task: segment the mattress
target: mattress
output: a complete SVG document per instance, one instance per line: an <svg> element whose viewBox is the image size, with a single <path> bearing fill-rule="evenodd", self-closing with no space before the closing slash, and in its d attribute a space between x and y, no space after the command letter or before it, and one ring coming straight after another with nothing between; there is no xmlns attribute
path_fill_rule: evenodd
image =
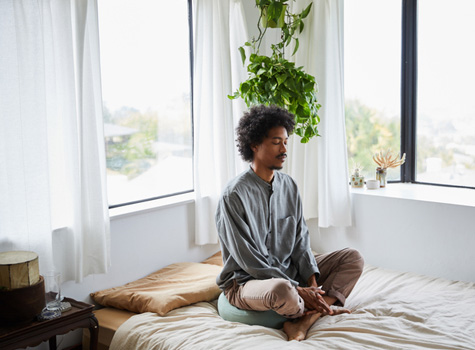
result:
<svg viewBox="0 0 475 350"><path fill-rule="evenodd" d="M344 306L352 310L351 314L322 317L311 327L304 341L288 341L284 332L280 330L225 321L219 315L216 308L216 302L203 302L173 310L163 317L153 313L138 314L127 319L116 331L110 346L112 350L152 349L171 350L182 350L217 349L221 350L248 349L274 350L279 349L458 349L475 349L475 283L460 282L382 269L366 265L363 273Z"/></svg>

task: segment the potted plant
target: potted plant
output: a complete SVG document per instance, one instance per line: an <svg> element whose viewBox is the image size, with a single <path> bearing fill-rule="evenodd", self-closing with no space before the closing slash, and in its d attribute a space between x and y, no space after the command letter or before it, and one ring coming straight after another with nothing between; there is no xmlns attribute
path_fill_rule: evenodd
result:
<svg viewBox="0 0 475 350"><path fill-rule="evenodd" d="M290 12L288 4L289 0L256 0L256 5L260 11L258 22L259 36L245 43L243 47L238 48L244 65L246 61L244 46L248 47L252 50L247 68L248 74L248 79L240 84L239 88L233 95L229 95L229 99L243 98L248 107L259 104L276 105L285 108L295 115L296 126L295 133L301 137L301 143L307 143L313 136L319 136L317 126L320 121L318 111L321 106L317 99L317 84L315 78L304 71L302 67L296 67L295 63L288 61L285 57L285 48L292 44L294 45L292 56L299 50L299 41L297 35L304 30L304 20L308 15L312 7L312 3L300 13L296 14ZM268 56L259 54L259 49L268 28L279 26L281 33L280 42L271 45L272 54Z"/></svg>

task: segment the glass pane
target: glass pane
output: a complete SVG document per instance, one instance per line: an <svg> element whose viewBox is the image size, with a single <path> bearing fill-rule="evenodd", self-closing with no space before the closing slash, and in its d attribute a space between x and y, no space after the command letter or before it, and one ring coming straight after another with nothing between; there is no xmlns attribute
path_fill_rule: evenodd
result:
<svg viewBox="0 0 475 350"><path fill-rule="evenodd" d="M417 166L416 181L475 187L475 46L473 38L475 31L475 2L471 0L454 0L449 3L441 0L419 0L418 45L418 80L417 125Z"/></svg>
<svg viewBox="0 0 475 350"><path fill-rule="evenodd" d="M348 0L344 2L345 10L344 14L345 86L345 106L349 169L351 175L356 164L363 168L362 172L366 179L374 179L377 165L372 158L375 153L381 152L385 153L390 149L393 154L400 154L400 105L401 53L401 0L386 1L374 0ZM387 180L400 180L400 168L388 169Z"/></svg>
<svg viewBox="0 0 475 350"><path fill-rule="evenodd" d="M162 196L193 189L192 164L192 137L188 8L186 0L175 1L155 0L98 0L99 20L106 151L107 161L109 205L119 204ZM173 36L166 34L173 30Z"/></svg>

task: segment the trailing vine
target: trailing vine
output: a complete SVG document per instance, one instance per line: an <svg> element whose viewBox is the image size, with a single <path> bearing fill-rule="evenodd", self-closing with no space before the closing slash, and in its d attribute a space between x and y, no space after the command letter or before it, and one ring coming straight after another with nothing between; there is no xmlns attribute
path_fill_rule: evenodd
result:
<svg viewBox="0 0 475 350"><path fill-rule="evenodd" d="M285 57L285 49L293 44L292 57L298 51L299 47L298 35L304 30L304 20L308 15L312 7L312 2L301 12L297 14L291 13L288 6L289 0L274 1L270 0L256 0L256 5L261 12L257 24L259 32L258 37L246 42L239 50L244 65L246 61L245 47L249 47L251 51L247 67L248 79L240 84L239 89L232 95L228 95L230 99L242 98L248 107L259 104L276 105L285 108L295 115L296 126L295 133L301 137L301 142L305 143L315 136L319 136L317 125L320 121L318 111L321 106L317 99L317 84L315 78L304 71L302 67L296 67L294 62L288 61ZM280 42L271 45L272 54L270 56L260 55L259 50L268 28L276 27L280 20L281 28Z"/></svg>

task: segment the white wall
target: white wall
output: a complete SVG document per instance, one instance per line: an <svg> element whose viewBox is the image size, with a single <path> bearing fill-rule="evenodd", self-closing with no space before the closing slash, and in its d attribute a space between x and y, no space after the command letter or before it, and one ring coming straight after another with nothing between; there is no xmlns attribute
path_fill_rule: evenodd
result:
<svg viewBox="0 0 475 350"><path fill-rule="evenodd" d="M318 229L316 221L309 221L313 249L319 252L327 252L349 246L357 249L363 254L366 263L377 266L402 271L408 271L442 278L475 282L475 205L450 204L418 199L407 199L368 195L363 191L358 193L352 193L353 209L353 227L345 229L337 228ZM437 191L437 187L430 186L433 191ZM471 190L471 194L475 199L475 191ZM395 183L387 186L397 186Z"/></svg>
<svg viewBox="0 0 475 350"><path fill-rule="evenodd" d="M219 250L219 245L198 246L194 244L194 202L189 202L154 209L141 213L131 214L111 219L111 267L108 273L103 275L95 275L86 277L82 283L66 282L62 287L64 295L85 301L90 302L89 293L99 290L123 284L142 277L171 263L183 261L201 261Z"/></svg>

